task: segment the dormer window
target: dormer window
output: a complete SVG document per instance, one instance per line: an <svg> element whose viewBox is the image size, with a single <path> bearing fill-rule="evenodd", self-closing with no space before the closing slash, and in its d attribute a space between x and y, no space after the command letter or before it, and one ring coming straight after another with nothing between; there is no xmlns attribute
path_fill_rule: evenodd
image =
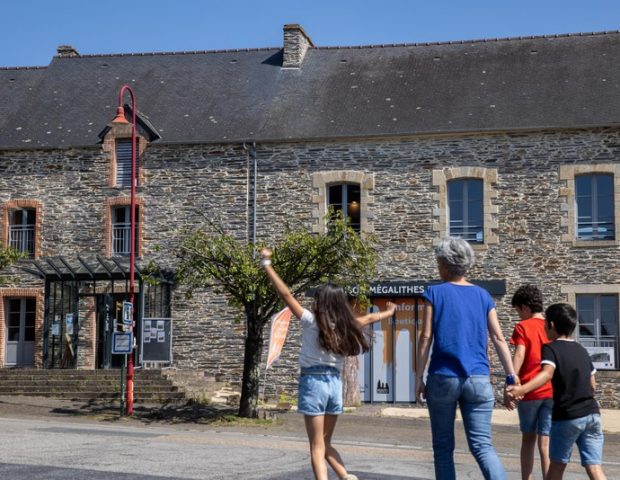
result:
<svg viewBox="0 0 620 480"><path fill-rule="evenodd" d="M131 164L132 160L132 142L131 138L121 138L116 139L115 152L115 172L115 186L120 187L131 187L131 182L132 168ZM138 166L140 165L139 160L139 152L138 145L136 145L136 185L139 185L139 177Z"/></svg>

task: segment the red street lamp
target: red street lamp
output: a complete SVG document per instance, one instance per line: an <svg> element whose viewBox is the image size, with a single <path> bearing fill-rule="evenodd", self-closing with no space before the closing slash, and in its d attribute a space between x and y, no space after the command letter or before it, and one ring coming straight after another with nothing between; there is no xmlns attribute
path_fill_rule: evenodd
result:
<svg viewBox="0 0 620 480"><path fill-rule="evenodd" d="M131 97L132 121L132 152L131 175L131 198L130 231L130 272L129 291L133 317L130 329L132 341L133 343L135 322L134 294L135 278L135 256L136 196L136 124L136 103L134 94L132 90L129 86L125 85L121 87L119 95L119 102L117 110L117 114L112 123L128 123L124 113L123 100L124 93L128 91ZM133 412L134 363L134 352L132 343L131 352L128 357L127 372L126 380L127 384L126 393L126 415L131 416Z"/></svg>

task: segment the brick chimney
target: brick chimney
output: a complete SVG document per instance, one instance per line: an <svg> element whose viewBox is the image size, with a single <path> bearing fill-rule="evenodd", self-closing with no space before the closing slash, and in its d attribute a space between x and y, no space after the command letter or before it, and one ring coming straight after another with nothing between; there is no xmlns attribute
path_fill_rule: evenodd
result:
<svg viewBox="0 0 620 480"><path fill-rule="evenodd" d="M78 52L73 46L69 45L61 45L57 47L57 56L63 58L74 57L78 57L80 56Z"/></svg>
<svg viewBox="0 0 620 480"><path fill-rule="evenodd" d="M283 60L282 68L300 68L307 50L310 47L314 47L312 40L310 38L299 24L288 24L284 26L284 37Z"/></svg>

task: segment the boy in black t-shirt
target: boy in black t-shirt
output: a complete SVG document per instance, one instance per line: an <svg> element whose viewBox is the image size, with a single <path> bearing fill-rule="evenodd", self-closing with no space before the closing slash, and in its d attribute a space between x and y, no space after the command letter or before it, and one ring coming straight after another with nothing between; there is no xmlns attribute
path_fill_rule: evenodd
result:
<svg viewBox="0 0 620 480"><path fill-rule="evenodd" d="M581 462L591 480L606 480L602 465L603 436L598 405L593 395L595 387L595 370L586 350L571 338L577 323L577 314L569 304L553 304L545 311L547 332L552 342L542 346L541 372L526 384L506 388L510 398L519 399L529 392L541 386L551 378L553 389L553 407L549 454L551 462L546 480L561 480L570 458L573 446L576 442L580 453Z"/></svg>

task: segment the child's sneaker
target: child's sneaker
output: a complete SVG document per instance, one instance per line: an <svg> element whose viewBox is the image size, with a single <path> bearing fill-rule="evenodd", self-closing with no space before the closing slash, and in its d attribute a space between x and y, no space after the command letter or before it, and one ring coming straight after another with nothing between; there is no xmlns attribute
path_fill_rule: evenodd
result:
<svg viewBox="0 0 620 480"><path fill-rule="evenodd" d="M358 477L355 475L351 474L347 474L346 476L341 479L344 480L358 480Z"/></svg>

